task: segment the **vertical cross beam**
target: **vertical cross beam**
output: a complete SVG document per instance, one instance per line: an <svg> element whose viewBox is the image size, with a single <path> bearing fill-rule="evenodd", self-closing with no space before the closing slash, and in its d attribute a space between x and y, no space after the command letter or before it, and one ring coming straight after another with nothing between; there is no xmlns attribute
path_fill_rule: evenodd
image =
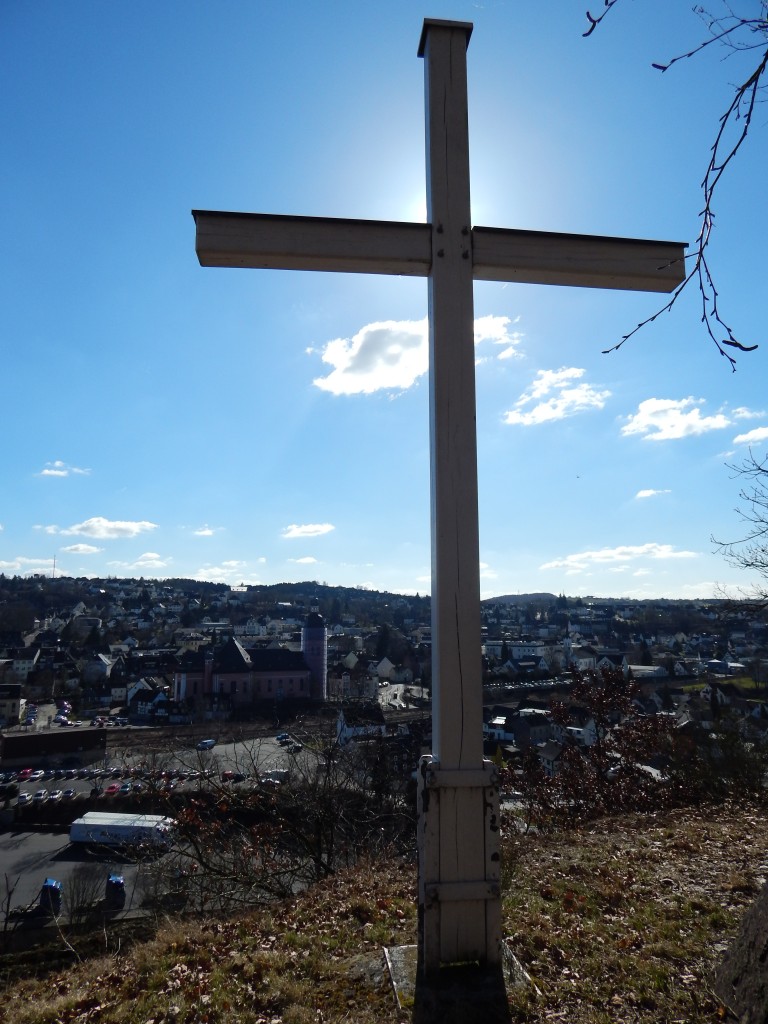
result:
<svg viewBox="0 0 768 1024"><path fill-rule="evenodd" d="M429 20L425 22L418 53L425 58L427 209L431 231L432 263L429 281L430 430L431 434L433 754L421 764L419 851L423 969L431 974L443 963L472 960L496 964L501 936L497 834L488 827L498 821L498 799L489 770L483 771L482 690L473 285L468 129L466 55L472 24Z"/></svg>
<svg viewBox="0 0 768 1024"><path fill-rule="evenodd" d="M473 284L467 109L466 51L470 27L444 27L426 23L421 51L425 59L426 117L427 214L431 229L433 261L428 283L429 319L432 564L433 671L439 679L433 710L433 752L446 769L479 768L482 754L479 557Z"/></svg>

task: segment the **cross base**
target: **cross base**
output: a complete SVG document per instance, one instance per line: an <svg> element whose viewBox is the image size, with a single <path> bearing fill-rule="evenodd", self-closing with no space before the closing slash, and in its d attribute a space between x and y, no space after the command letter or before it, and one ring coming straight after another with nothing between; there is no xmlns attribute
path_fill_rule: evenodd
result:
<svg viewBox="0 0 768 1024"><path fill-rule="evenodd" d="M431 754L420 758L418 774L418 799L419 903L422 949L422 970L426 976L433 976L447 965L476 963L486 967L498 967L501 962L501 913L499 833L499 798L495 765L485 759L479 769L444 770Z"/></svg>
<svg viewBox="0 0 768 1024"><path fill-rule="evenodd" d="M541 994L532 980L506 946L502 947L504 958L501 967L482 967L475 963L443 968L438 974L427 979L419 969L419 948L415 945L384 948L384 956L399 1011L409 1014L413 1022L451 1024L510 1024L509 1000L513 990L527 989L535 998Z"/></svg>

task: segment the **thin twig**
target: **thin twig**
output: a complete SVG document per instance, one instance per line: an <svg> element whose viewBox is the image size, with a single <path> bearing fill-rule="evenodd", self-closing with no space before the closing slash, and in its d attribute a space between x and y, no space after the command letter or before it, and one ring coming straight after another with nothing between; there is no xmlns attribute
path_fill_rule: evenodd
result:
<svg viewBox="0 0 768 1024"><path fill-rule="evenodd" d="M618 350L633 336L664 313L670 311L692 280L697 284L701 301L701 320L708 335L721 355L728 360L732 370L736 370L736 359L729 350L752 352L759 346L745 344L738 340L731 327L721 313L718 301L719 295L708 259L708 251L715 222L714 199L719 182L747 139L760 90L766 88L764 79L768 65L768 20L764 18L745 18L736 16L726 3L727 16L722 18L711 17L701 7L696 10L706 21L710 37L664 64L655 62L652 66L663 73L678 62L696 56L715 43L722 43L737 51L763 48L762 58L747 79L736 87L732 100L721 116L705 174L701 184L704 197L700 228L692 251L686 258L692 263L684 279L665 304L623 336L619 342L604 350L604 354ZM589 37L619 0L604 0L605 9L598 17L587 12L589 28L583 35ZM741 121L735 140L729 142L726 135ZM760 38L757 42L743 43L743 36L746 32ZM761 0L761 7L766 10L765 0Z"/></svg>

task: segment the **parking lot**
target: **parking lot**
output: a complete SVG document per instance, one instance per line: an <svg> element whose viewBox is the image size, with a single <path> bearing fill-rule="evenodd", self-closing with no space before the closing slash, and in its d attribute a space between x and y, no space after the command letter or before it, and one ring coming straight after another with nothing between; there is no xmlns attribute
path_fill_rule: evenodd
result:
<svg viewBox="0 0 768 1024"><path fill-rule="evenodd" d="M15 781L19 786L19 798L10 802L15 818L0 833L0 901L6 894L7 883L14 887L11 907L25 906L36 899L45 877L54 877L66 884L78 864L93 862L93 855L69 843L69 825L89 810L110 810L143 813L168 813L175 795L210 788L248 787L261 778L276 782L286 775L304 747L298 738L286 732L278 737L203 747L132 755L81 768L30 768L0 771L0 785ZM126 876L126 911L140 907L141 866L111 850L97 860L105 879L115 869Z"/></svg>

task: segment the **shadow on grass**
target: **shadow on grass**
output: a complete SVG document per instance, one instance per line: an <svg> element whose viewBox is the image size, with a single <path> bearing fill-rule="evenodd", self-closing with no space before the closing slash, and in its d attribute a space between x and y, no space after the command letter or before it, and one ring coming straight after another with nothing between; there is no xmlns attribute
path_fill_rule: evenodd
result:
<svg viewBox="0 0 768 1024"><path fill-rule="evenodd" d="M507 996L505 973L503 967L484 967L476 964L443 967L435 976L424 977L419 969L417 974L412 1014L413 1024L506 1024L511 1021Z"/></svg>

